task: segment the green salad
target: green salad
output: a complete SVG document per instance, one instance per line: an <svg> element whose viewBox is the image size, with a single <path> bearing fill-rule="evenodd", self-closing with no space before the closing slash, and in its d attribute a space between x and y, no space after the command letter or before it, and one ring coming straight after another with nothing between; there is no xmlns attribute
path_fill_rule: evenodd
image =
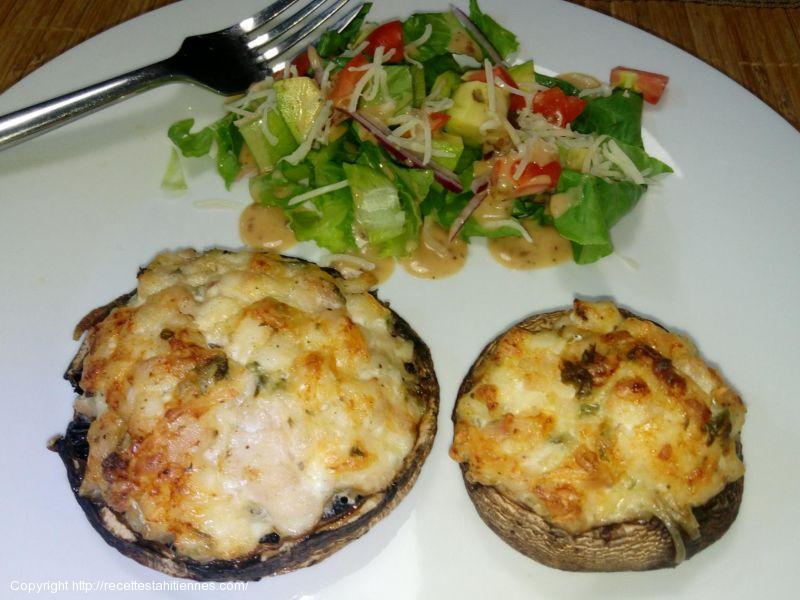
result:
<svg viewBox="0 0 800 600"><path fill-rule="evenodd" d="M226 115L207 127L194 131L194 119L178 120L167 132L175 147L163 186L184 187L178 152L185 157L212 156L227 187L246 176L254 202L280 208L298 241L310 240L334 254L365 254L382 257L404 257L416 251L428 219L448 232L448 239L519 237L530 240L530 223L551 227L572 244L574 262L588 264L612 253L611 227L633 208L654 178L672 169L646 153L640 132L644 102L657 103L668 79L661 75L623 67L614 68L608 84L578 73L550 77L537 71L533 61L511 60L520 47L517 37L480 9L476 0L470 0L468 15L461 11L421 13L379 24L368 22L369 4L341 31L330 31L273 76L252 85L248 93L225 103Z"/></svg>

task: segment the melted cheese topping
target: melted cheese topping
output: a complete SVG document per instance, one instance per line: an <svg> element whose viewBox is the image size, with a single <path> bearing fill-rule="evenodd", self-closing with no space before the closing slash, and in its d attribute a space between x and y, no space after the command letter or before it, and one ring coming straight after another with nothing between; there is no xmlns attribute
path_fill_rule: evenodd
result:
<svg viewBox="0 0 800 600"><path fill-rule="evenodd" d="M458 399L452 457L467 465L470 480L493 486L573 535L601 525L658 517L673 531L676 523L691 536L696 536L698 525L690 508L704 504L745 471L736 449L746 410L741 401L714 370L706 365L687 341L645 320L623 317L613 304L576 302L573 310L548 329L534 333L517 326L505 334L473 372L472 388Z"/></svg>
<svg viewBox="0 0 800 600"><path fill-rule="evenodd" d="M183 251L161 255L140 273L137 293L127 306L116 309L89 333L90 351L84 362L81 385L85 392L75 406L94 420L89 431L90 454L81 493L102 500L126 517L130 525L147 539L173 543L180 553L200 561L237 558L253 551L264 535L300 536L312 530L338 497L368 496L389 486L416 442L419 422L425 408L415 395L416 378L404 366L413 359L413 343L393 335L393 315L369 293L348 290L348 283L331 276L316 266L267 254Z"/></svg>

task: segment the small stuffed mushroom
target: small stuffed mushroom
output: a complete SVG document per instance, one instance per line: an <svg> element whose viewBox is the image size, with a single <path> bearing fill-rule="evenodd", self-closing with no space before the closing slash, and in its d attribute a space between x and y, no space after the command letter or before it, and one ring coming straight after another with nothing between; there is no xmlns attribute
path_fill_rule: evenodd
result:
<svg viewBox="0 0 800 600"><path fill-rule="evenodd" d="M736 517L742 497L744 469L740 436L746 410L740 398L687 340L608 302L593 303L576 300L572 309L530 316L498 337L484 349L462 383L453 413L455 432L450 454L460 465L467 491L484 522L513 548L546 565L569 571L636 571L672 567L721 538Z"/></svg>

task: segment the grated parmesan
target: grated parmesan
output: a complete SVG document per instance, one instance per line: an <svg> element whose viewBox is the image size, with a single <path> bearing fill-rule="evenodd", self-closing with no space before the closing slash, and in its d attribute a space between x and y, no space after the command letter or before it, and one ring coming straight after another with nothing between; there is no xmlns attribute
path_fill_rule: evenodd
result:
<svg viewBox="0 0 800 600"><path fill-rule="evenodd" d="M526 240L529 244L534 242L530 234L524 226L515 219L499 219L497 220L492 220L482 221L481 224L485 229L496 230L506 226L519 232L522 238Z"/></svg>
<svg viewBox="0 0 800 600"><path fill-rule="evenodd" d="M293 165L297 165L305 158L312 148L314 143L320 135L332 112L332 103L329 99L323 105L316 116L308 133L298 148L289 155L282 159Z"/></svg>
<svg viewBox="0 0 800 600"><path fill-rule="evenodd" d="M290 208L300 205L314 198L349 186L347 179L339 182L320 187L298 195L291 198L287 205Z"/></svg>
<svg viewBox="0 0 800 600"><path fill-rule="evenodd" d="M423 33L419 38L405 45L404 50L404 57L406 61L422 69L422 63L408 56L429 40L433 32L433 28L431 24L427 22Z"/></svg>
<svg viewBox="0 0 800 600"><path fill-rule="evenodd" d="M350 263L362 271L373 271L376 267L375 263L369 261L363 258L347 254L331 254L324 257L318 262L323 266L330 266L336 262L341 262Z"/></svg>
<svg viewBox="0 0 800 600"><path fill-rule="evenodd" d="M624 175L633 182L641 185L646 183L645 178L633 162L621 149L614 139L609 139L603 149L603 155L610 161L617 166Z"/></svg>

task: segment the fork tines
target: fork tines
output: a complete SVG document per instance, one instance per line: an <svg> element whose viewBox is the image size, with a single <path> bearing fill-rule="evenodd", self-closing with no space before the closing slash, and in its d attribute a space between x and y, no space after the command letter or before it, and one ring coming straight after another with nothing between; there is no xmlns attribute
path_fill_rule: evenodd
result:
<svg viewBox="0 0 800 600"><path fill-rule="evenodd" d="M327 28L341 30L357 15L363 3L357 3L348 10L342 12L353 0L310 0L290 15L275 23L275 19L292 6L297 4L298 0L280 0L252 17L243 21L239 25L247 34L249 50L256 52L258 62L265 62L274 70L281 68L280 64L270 65L270 61L278 57L285 60L288 51L301 42L305 45L311 42L315 33L321 34L324 29L319 29L330 21L333 26ZM339 17L335 20L331 21L335 16Z"/></svg>

